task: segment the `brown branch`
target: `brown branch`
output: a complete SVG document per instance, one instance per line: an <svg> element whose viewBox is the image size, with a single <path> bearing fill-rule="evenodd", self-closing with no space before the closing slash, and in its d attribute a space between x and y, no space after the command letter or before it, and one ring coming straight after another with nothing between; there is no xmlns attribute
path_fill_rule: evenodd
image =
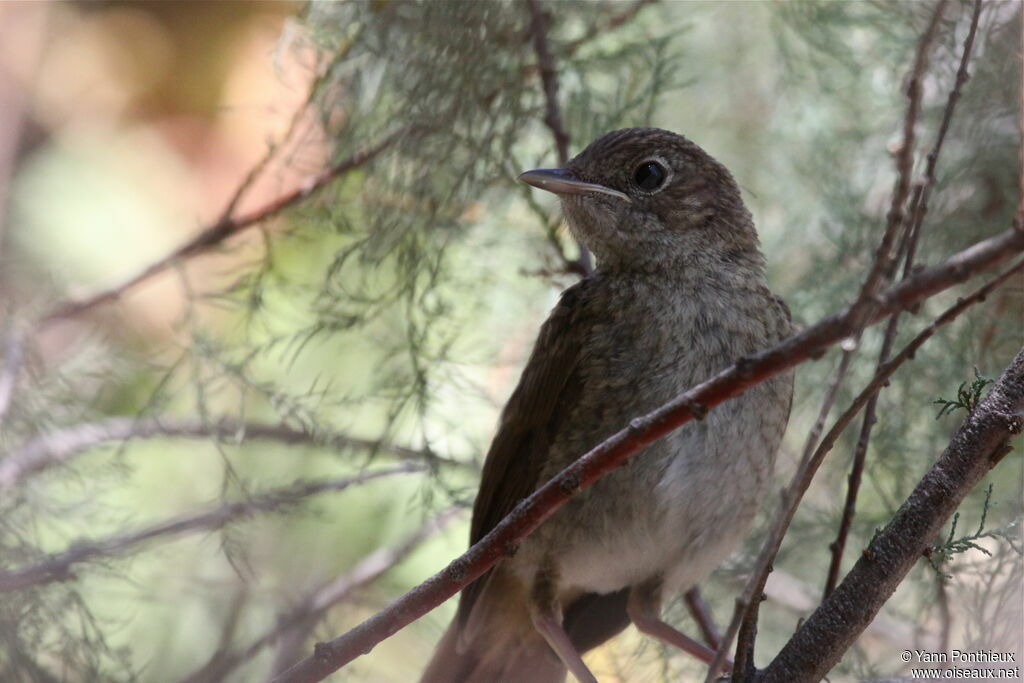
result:
<svg viewBox="0 0 1024 683"><path fill-rule="evenodd" d="M981 0L975 0L969 31L964 42L963 52L953 86L950 91L935 143L928 155L923 185L919 186L913 203L903 274L905 279L913 269L917 243L924 218L927 214L930 192L936 181L935 171L938 159L963 86L969 77L968 66L980 17ZM848 490L836 538L830 546L831 557L824 590L824 597L828 596L837 584L846 542L852 523L866 458L867 449L876 419L877 394L872 396L865 408L861 429L855 450L848 482ZM900 317L897 312L890 320L886 329L876 371L887 359L894 343Z"/></svg>
<svg viewBox="0 0 1024 683"><path fill-rule="evenodd" d="M338 479L327 479L299 482L254 496L250 499L226 504L195 514L176 517L136 531L70 545L67 550L44 558L33 565L15 570L0 570L0 593L22 590L72 578L71 566L88 560L114 556L152 539L168 536L176 536L191 532L216 530L233 521L262 512L286 510L308 498L325 492L338 491L382 477L397 474L424 471L421 466L409 462L394 467L367 472L359 475Z"/></svg>
<svg viewBox="0 0 1024 683"><path fill-rule="evenodd" d="M558 99L558 73L548 40L548 20L538 0L525 0L531 15L530 33L534 49L538 59L538 67L546 103L544 122L551 132L555 143L559 165L563 167L568 164L570 137L564 126ZM585 277L593 271L591 255L585 246L577 240L579 255L577 259L565 262L567 269Z"/></svg>
<svg viewBox="0 0 1024 683"><path fill-rule="evenodd" d="M426 613L483 574L578 491L624 463L628 457L650 443L754 385L810 359L818 357L830 346L856 332L853 307L847 307L771 348L747 357L646 415L632 419L628 426L602 442L528 497L476 544L445 568L360 625L329 642L317 644L315 653L274 679L279 682L318 681L373 648L376 644ZM997 265L1024 248L1024 231L1010 230L975 245L879 294L877 308L865 323L874 323L897 310L902 310L986 268Z"/></svg>
<svg viewBox="0 0 1024 683"><path fill-rule="evenodd" d="M953 86L949 93L935 143L927 156L924 180L923 194L913 217L914 223L919 225L927 211L929 194L936 181L935 171L940 154L958 102L961 96L962 90L970 76L968 68L979 23L982 6L981 0L975 0L968 32L964 42L962 54Z"/></svg>
<svg viewBox="0 0 1024 683"><path fill-rule="evenodd" d="M39 319L35 326L37 332L57 322L75 317L104 304L119 298L128 290L162 272L181 260L205 253L246 229L272 218L309 197L339 177L370 162L398 141L415 134L423 134L425 128L412 126L393 132L380 141L364 148L305 181L300 187L277 198L250 213L220 221L203 229L195 236L168 254L155 261L121 283L82 299L67 301L58 305Z"/></svg>
<svg viewBox="0 0 1024 683"><path fill-rule="evenodd" d="M254 440L274 441L286 444L338 449L347 448L384 452L404 459L429 463L434 462L455 467L474 468L471 464L437 455L428 450L419 450L375 440L362 439L335 432L310 432L280 424L244 422L228 418L213 421L196 419L120 417L58 429L29 440L0 461L0 492L18 486L25 478L57 465L64 464L83 452L107 443L135 439L162 438L187 438L229 440L237 443Z"/></svg>
<svg viewBox="0 0 1024 683"><path fill-rule="evenodd" d="M788 683L821 680L839 660L881 608L964 498L1007 452L1009 438L1024 429L1024 351L1023 347L988 395L968 416L936 463L921 480L893 518L871 543L845 579L805 622L757 679L766 683L778 681Z"/></svg>
<svg viewBox="0 0 1024 683"><path fill-rule="evenodd" d="M779 512L744 590L737 602L736 612L719 652L727 651L730 645L729 638L739 627L733 625L747 620L747 612L755 612L775 557L803 496L824 459L834 446L839 437L869 400L883 388L891 376L903 363L912 358L916 352L939 328L952 321L973 304L983 301L990 293L1024 268L1024 258L1009 269L966 297L961 298L923 330L895 356L878 369L872 379L837 420L809 459L802 460L790 483L781 496ZM898 289L911 282L912 277L889 290ZM716 675L713 665L708 674L708 681Z"/></svg>
<svg viewBox="0 0 1024 683"><path fill-rule="evenodd" d="M280 616L274 626L243 650L233 652L222 649L218 650L203 667L183 679L182 683L199 683L225 680L228 674L260 653L263 649L288 636L291 632L315 625L329 609L346 600L356 591L368 585L399 564L426 541L442 530L462 512L462 508L452 508L433 517L401 542L391 547L379 548L362 559L348 571L316 587L300 600L296 606Z"/></svg>

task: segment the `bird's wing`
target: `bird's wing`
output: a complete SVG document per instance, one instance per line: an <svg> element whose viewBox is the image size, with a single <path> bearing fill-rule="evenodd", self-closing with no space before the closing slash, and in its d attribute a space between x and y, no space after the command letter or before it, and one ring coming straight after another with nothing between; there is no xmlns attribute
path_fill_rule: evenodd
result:
<svg viewBox="0 0 1024 683"><path fill-rule="evenodd" d="M565 291L541 330L530 358L516 388L503 411L499 427L485 460L480 487L474 506L470 538L471 545L480 540L540 484L538 480L552 441L583 385L578 368L582 350L582 297L592 281L584 280ZM489 576L488 572L463 590L459 607L459 621L464 625Z"/></svg>

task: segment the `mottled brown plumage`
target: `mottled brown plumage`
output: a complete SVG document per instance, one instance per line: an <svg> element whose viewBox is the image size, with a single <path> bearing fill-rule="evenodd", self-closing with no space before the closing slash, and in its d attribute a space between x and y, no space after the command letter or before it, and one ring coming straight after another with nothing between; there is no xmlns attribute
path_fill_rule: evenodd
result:
<svg viewBox="0 0 1024 683"><path fill-rule="evenodd" d="M559 194L570 229L597 256L595 273L566 291L542 329L521 380L505 408L484 467L471 528L471 543L480 539L525 497L579 456L628 423L746 355L778 342L790 332L789 312L767 287L756 232L730 172L684 137L660 129L625 129L608 134L591 144L562 170L525 172L522 180ZM458 613L422 680L433 683L461 681L562 681L568 668L579 680L594 680L577 655L612 637L632 621L644 632L704 657L707 653L659 619L661 597L689 589L714 569L747 532L771 477L775 454L789 415L793 375L784 373L717 407L701 422L690 423L644 449L627 464L575 496L522 543L519 551L468 587L461 596Z"/></svg>

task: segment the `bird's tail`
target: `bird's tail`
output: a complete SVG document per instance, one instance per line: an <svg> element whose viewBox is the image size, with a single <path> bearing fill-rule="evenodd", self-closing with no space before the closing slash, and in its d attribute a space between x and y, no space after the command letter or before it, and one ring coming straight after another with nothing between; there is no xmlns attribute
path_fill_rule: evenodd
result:
<svg viewBox="0 0 1024 683"><path fill-rule="evenodd" d="M422 678L420 683L562 683L568 674L565 666L532 624L521 587L508 583L508 578L499 574L490 576L475 601L471 612L466 619L456 618L443 636ZM572 643L581 654L601 644L624 629L629 623L626 608L628 589L605 595L587 594L574 601L566 610L563 624Z"/></svg>
<svg viewBox="0 0 1024 683"><path fill-rule="evenodd" d="M451 624L438 645L433 656L422 677L421 683L502 683L507 682L524 683L562 683L566 677L566 669L544 640L533 630L517 634L514 630L491 630L487 638L480 637L460 648L457 619Z"/></svg>
<svg viewBox="0 0 1024 683"><path fill-rule="evenodd" d="M563 683L567 673L564 665L533 625L529 615L528 600L521 582L499 569L483 577L473 600L466 604L466 592L461 596L460 613L442 637L420 683Z"/></svg>

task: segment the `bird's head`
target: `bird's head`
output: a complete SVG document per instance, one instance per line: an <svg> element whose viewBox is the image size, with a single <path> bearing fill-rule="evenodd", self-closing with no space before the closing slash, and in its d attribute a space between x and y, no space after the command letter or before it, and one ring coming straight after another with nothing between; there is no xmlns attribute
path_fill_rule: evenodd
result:
<svg viewBox="0 0 1024 683"><path fill-rule="evenodd" d="M602 269L654 269L687 267L684 264L743 261L758 268L762 261L751 216L743 204L737 185L728 170L695 144L679 134L656 128L631 128L610 132L593 142L562 169L543 169L528 171L519 176L524 182L559 195L569 228L596 256Z"/></svg>

